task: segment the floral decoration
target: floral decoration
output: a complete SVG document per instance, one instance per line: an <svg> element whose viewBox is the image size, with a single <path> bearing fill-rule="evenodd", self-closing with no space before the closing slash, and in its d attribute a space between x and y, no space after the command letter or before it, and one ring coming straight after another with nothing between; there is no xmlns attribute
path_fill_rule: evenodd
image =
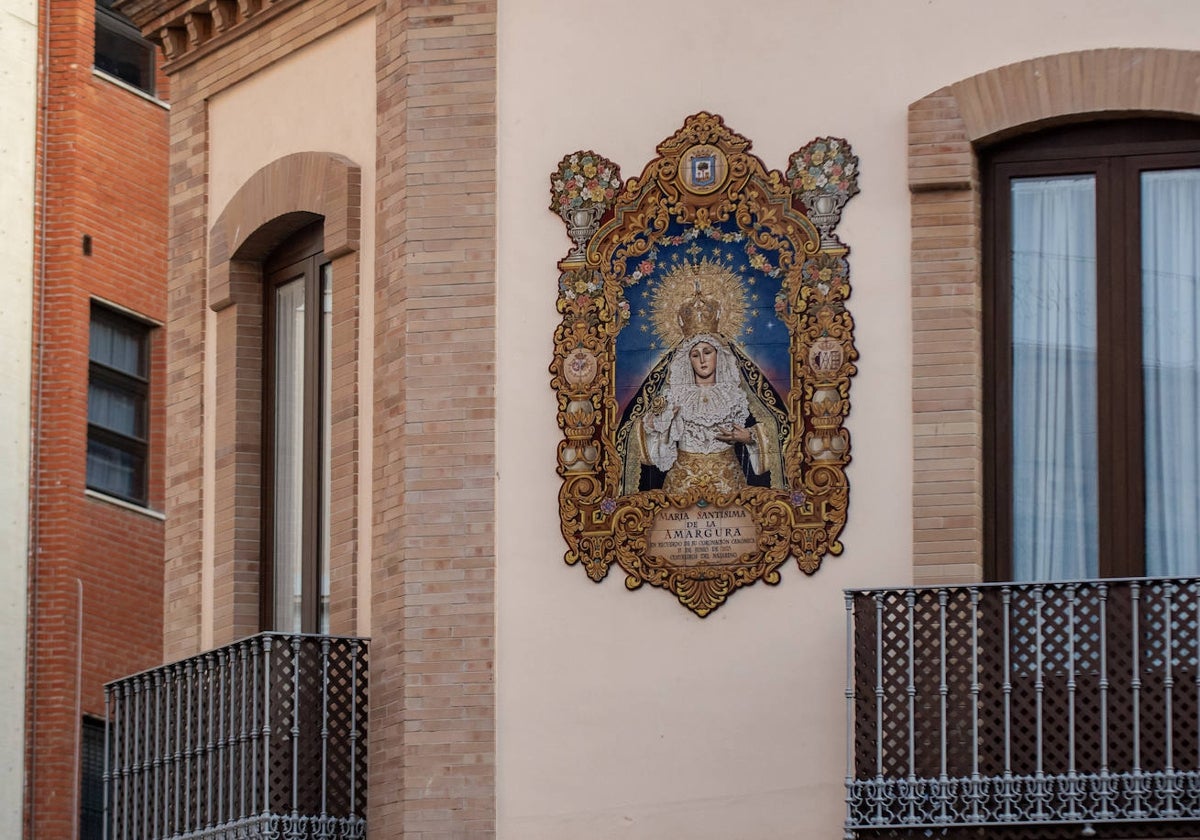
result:
<svg viewBox="0 0 1200 840"><path fill-rule="evenodd" d="M802 280L805 285L816 290L822 299L834 299L840 297L845 289L849 273L848 261L843 257L826 252L821 252L803 262L801 270Z"/></svg>
<svg viewBox="0 0 1200 840"><path fill-rule="evenodd" d="M781 319L785 317L788 311L788 298L786 288L781 288L777 294L774 301L774 310L777 316Z"/></svg>
<svg viewBox="0 0 1200 840"><path fill-rule="evenodd" d="M786 175L794 192L831 194L845 200L857 193L858 158L852 154L849 143L837 138L818 138L791 156Z"/></svg>
<svg viewBox="0 0 1200 840"><path fill-rule="evenodd" d="M769 277L777 278L783 275L778 265L771 262L763 252L749 241L742 231L724 232L710 226L703 228L693 226L679 234L660 238L656 246L652 246L635 266L634 270L622 278L623 285L629 286L653 274L658 265L659 255L659 246L667 247L676 246L695 241L703 236L710 240L726 243L743 243L748 262L751 266Z"/></svg>
<svg viewBox="0 0 1200 840"><path fill-rule="evenodd" d="M711 226L692 226L678 234L659 238L634 265L634 270L622 276L617 301L617 314L622 324L628 322L630 315L630 305L624 296L625 289L653 275L660 263L660 247L675 247L694 242L702 237L711 241L726 243L742 243L749 265L767 276L775 279L782 277L783 271L776 262L772 262L762 250L756 246L740 231L725 232ZM786 297L777 297L774 310L781 315L786 311Z"/></svg>
<svg viewBox="0 0 1200 840"><path fill-rule="evenodd" d="M617 307L618 318L621 324L627 323L629 321L631 311L629 302L622 297L618 302Z"/></svg>
<svg viewBox="0 0 1200 840"><path fill-rule="evenodd" d="M619 166L592 151L573 153L564 157L551 177L552 202L549 208L567 220L572 211L597 207L607 208L622 186Z"/></svg>
<svg viewBox="0 0 1200 840"><path fill-rule="evenodd" d="M561 296L567 300L580 300L584 305L588 302L586 298L597 295L603 291L603 281L598 272L578 270L565 272L560 275L559 287Z"/></svg>

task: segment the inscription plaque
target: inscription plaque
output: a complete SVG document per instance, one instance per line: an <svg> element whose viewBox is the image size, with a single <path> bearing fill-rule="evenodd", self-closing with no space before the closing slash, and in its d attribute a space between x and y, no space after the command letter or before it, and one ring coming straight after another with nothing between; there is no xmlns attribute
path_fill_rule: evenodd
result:
<svg viewBox="0 0 1200 840"><path fill-rule="evenodd" d="M683 509L666 509L656 514L649 536L648 553L678 566L721 565L734 565L745 562L745 556L758 552L759 528L749 510L740 506L721 507L693 505Z"/></svg>

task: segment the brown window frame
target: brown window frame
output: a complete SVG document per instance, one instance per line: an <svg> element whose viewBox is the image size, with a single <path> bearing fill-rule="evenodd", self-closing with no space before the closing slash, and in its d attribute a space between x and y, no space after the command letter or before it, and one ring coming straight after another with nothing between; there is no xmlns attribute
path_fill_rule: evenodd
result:
<svg viewBox="0 0 1200 840"><path fill-rule="evenodd" d="M1141 400L1121 399L1121 394L1142 393L1142 348L1139 174L1147 170L1200 167L1200 122L1180 119L1139 119L1095 122L1052 129L991 146L980 153L980 168L983 190L983 320L984 390L983 394L984 570L986 580L1011 580L1011 490L1012 433L1011 414L1011 179L1022 177L1089 174L1096 175L1097 330L1098 448L1101 454L1098 489L1100 577L1130 577L1144 575L1145 490Z"/></svg>
<svg viewBox="0 0 1200 840"><path fill-rule="evenodd" d="M275 317L274 294L285 283L302 278L305 290L303 432L301 574L301 632L314 633L321 631L322 531L323 482L321 463L324 423L320 396L323 389L321 355L322 350L321 285L322 268L332 262L323 252L323 222L317 222L292 235L264 262L262 430L262 454L263 460L260 607L260 622L262 630L291 629L278 627L275 612L276 578L274 564L275 461L273 444L276 414L275 397Z"/></svg>

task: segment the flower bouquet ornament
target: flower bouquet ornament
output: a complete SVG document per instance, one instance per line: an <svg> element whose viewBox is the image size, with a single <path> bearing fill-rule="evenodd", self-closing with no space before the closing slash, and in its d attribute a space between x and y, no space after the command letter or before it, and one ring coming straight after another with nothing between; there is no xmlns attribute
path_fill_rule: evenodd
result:
<svg viewBox="0 0 1200 840"><path fill-rule="evenodd" d="M815 139L790 157L786 177L793 191L808 212L809 220L820 230L822 247L835 247L841 244L833 232L839 221L842 209L850 197L858 193L858 158L853 154L849 143L839 138L826 137Z"/></svg>
<svg viewBox="0 0 1200 840"><path fill-rule="evenodd" d="M599 228L600 221L611 206L622 185L619 166L591 151L568 154L559 163L557 169L551 176L551 210L558 213L566 224L574 246L565 261L582 261L587 243Z"/></svg>

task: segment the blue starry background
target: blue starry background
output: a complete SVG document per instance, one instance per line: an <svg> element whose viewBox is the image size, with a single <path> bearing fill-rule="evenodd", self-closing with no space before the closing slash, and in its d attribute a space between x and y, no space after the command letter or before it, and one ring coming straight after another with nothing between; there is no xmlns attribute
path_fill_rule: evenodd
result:
<svg viewBox="0 0 1200 840"><path fill-rule="evenodd" d="M786 399L790 384L790 345L787 327L775 314L775 301L782 288L783 275L778 269L778 252L753 247L732 219L703 231L674 221L660 241L642 260L627 265L627 275L642 274L624 289L630 308L630 320L616 337L616 396L621 413L652 369L669 349L658 336L651 318L652 302L662 278L683 263L705 259L718 262L730 269L742 282L746 301L746 320L737 342L768 378L780 395ZM647 273L639 270L648 262L654 266Z"/></svg>

